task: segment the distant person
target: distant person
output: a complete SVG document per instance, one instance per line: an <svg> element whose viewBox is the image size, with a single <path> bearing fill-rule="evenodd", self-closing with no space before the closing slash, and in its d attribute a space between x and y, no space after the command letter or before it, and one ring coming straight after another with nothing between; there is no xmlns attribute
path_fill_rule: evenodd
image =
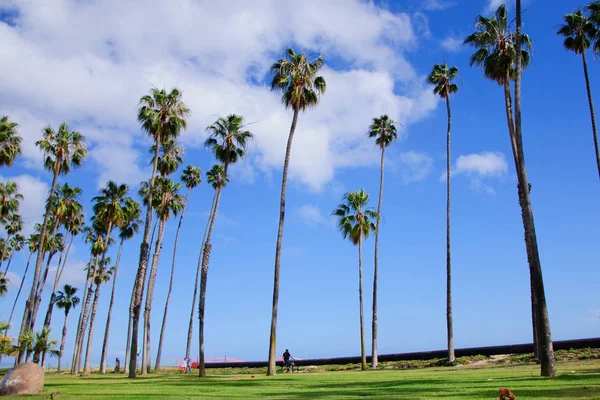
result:
<svg viewBox="0 0 600 400"><path fill-rule="evenodd" d="M191 363L191 359L192 358L188 357L186 359L186 373L192 373Z"/></svg>
<svg viewBox="0 0 600 400"><path fill-rule="evenodd" d="M289 371L291 367L293 372L293 370L292 366L294 365L294 359L292 355L290 353L288 349L287 348L283 354L284 365L288 370Z"/></svg>
<svg viewBox="0 0 600 400"><path fill-rule="evenodd" d="M181 365L181 369L183 373L187 372L187 357L183 359Z"/></svg>

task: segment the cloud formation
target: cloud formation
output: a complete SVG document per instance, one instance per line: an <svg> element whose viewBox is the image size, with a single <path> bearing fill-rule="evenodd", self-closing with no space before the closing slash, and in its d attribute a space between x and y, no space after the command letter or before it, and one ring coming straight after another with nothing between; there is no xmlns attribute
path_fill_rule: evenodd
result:
<svg viewBox="0 0 600 400"><path fill-rule="evenodd" d="M420 181L426 178L431 171L433 166L433 159L425 153L421 153L412 151L400 153L399 159L404 183L406 184Z"/></svg>
<svg viewBox="0 0 600 400"><path fill-rule="evenodd" d="M486 151L478 154L474 154L462 155L457 158L455 165L451 172L452 176L465 175L469 177L471 182L471 186L475 189L490 194L495 194L495 189L486 182L491 178L500 178L508 174L508 164L503 153L497 152L490 152ZM445 181L446 175L445 173L440 177L441 181Z"/></svg>
<svg viewBox="0 0 600 400"><path fill-rule="evenodd" d="M440 44L443 48L451 52L456 52L460 51L463 45L463 40L459 38L457 38L453 36L448 36L441 41Z"/></svg>

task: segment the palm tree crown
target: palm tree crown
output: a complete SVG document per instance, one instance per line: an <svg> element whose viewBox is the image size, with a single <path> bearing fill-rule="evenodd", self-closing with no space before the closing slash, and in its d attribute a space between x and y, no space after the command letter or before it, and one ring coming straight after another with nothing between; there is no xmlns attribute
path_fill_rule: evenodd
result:
<svg viewBox="0 0 600 400"><path fill-rule="evenodd" d="M182 174L181 180L185 185L187 189L192 189L199 185L202 181L202 173L201 169L197 167L192 165L188 165L184 170Z"/></svg>
<svg viewBox="0 0 600 400"><path fill-rule="evenodd" d="M434 65L432 71L427 78L427 83L434 85L433 93L440 96L441 98L445 98L458 91L458 86L451 81L458 76L459 69L456 67L449 68L445 62L444 64L438 64Z"/></svg>
<svg viewBox="0 0 600 400"><path fill-rule="evenodd" d="M586 7L587 12L588 10L589 16L589 20L594 24L597 29L600 29L600 0L596 0L589 3ZM600 53L600 33L594 37L594 51L596 54Z"/></svg>
<svg viewBox="0 0 600 400"><path fill-rule="evenodd" d="M83 135L76 131L69 131L66 123L62 123L56 133L49 125L43 131L43 136L41 140L36 142L36 146L40 147L45 156L44 163L45 168L59 174L69 174L71 166L80 167L83 160L87 155L87 149L85 144Z"/></svg>
<svg viewBox="0 0 600 400"><path fill-rule="evenodd" d="M182 210L183 206L184 197L178 193L182 185L181 183L176 183L172 180L162 177L158 177L155 182L155 190L156 198L153 194L154 202L154 207L159 218L164 221L169 220L171 213L177 215Z"/></svg>
<svg viewBox="0 0 600 400"><path fill-rule="evenodd" d="M143 221L140 220L141 213L140 203L129 197L125 199L125 205L123 209L125 217L120 229L119 237L124 240L130 239L138 232Z"/></svg>
<svg viewBox="0 0 600 400"><path fill-rule="evenodd" d="M128 187L126 184L117 184L113 181L109 181L106 186L100 190L100 195L93 198L96 203L94 204L93 209L95 214L92 220L100 220L110 224L114 227L119 227L122 223L125 217L123 207L123 203L127 195Z"/></svg>
<svg viewBox="0 0 600 400"><path fill-rule="evenodd" d="M359 191L351 192L344 194L344 202L331 214L338 217L337 225L344 239L350 239L354 245L358 245L361 237L367 239L371 232L377 230L374 221L380 218L375 210L365 208L369 200L369 196L363 188Z"/></svg>
<svg viewBox="0 0 600 400"><path fill-rule="evenodd" d="M573 51L577 54L582 54L590 47L591 41L597 39L599 32L590 19L588 19L580 9L575 12L564 16L565 24L561 25L558 34L565 36L564 47L568 50Z"/></svg>
<svg viewBox="0 0 600 400"><path fill-rule="evenodd" d="M244 122L243 117L234 114L230 114L225 118L220 117L211 125L207 127L207 131L211 134L205 142L205 146L212 150L217 160L226 165L236 163L239 159L244 157L246 148L249 141L253 138L253 134L249 131L244 129Z"/></svg>
<svg viewBox="0 0 600 400"><path fill-rule="evenodd" d="M512 30L512 26L508 24L506 7L502 4L492 17L487 18L479 15L475 26L476 32L470 35L464 40L464 44L468 44L478 49L470 58L470 65L482 66L486 77L497 82L501 85L515 77L516 48L516 35ZM521 34L521 41L523 48L521 52L522 66L523 70L527 67L530 61L530 56L527 49L531 49L532 45L531 40L527 34Z"/></svg>
<svg viewBox="0 0 600 400"><path fill-rule="evenodd" d="M286 49L286 58L280 59L273 64L270 69L272 77L271 86L271 90L277 90L283 92L282 101L287 108L304 111L308 108L316 106L320 95L324 93L326 89L326 84L325 79L317 74L324 64L324 59L320 56L313 59L303 53L298 54L291 48Z"/></svg>
<svg viewBox="0 0 600 400"><path fill-rule="evenodd" d="M0 166L12 166L13 163L16 157L21 154L21 144L22 138L17 135L17 129L18 124L9 121L7 116L3 116L0 120Z"/></svg>
<svg viewBox="0 0 600 400"><path fill-rule="evenodd" d="M152 88L150 94L143 96L140 100L140 107L138 111L138 119L145 131L153 137L154 141L161 144L168 139L178 136L181 129L187 129L187 118L190 112L186 105L182 101L182 92L175 88L168 93L163 89Z"/></svg>
<svg viewBox="0 0 600 400"><path fill-rule="evenodd" d="M397 139L397 130L394 121L390 119L387 115L383 115L377 118L373 118L373 122L369 128L368 134L369 138L376 138L375 143L381 148L388 147L393 141Z"/></svg>
<svg viewBox="0 0 600 400"><path fill-rule="evenodd" d="M71 308L75 308L80 302L80 298L75 295L78 290L78 288L65 284L62 291L58 291L55 301L56 305L59 309L64 309L65 315L70 312Z"/></svg>
<svg viewBox="0 0 600 400"><path fill-rule="evenodd" d="M225 176L224 165L215 164L206 174L207 176L207 180L211 185L214 189L219 189L225 187L228 182L229 182L229 178Z"/></svg>
<svg viewBox="0 0 600 400"><path fill-rule="evenodd" d="M19 211L19 202L23 199L23 195L18 192L18 187L16 183L11 181L4 183L0 182L0 219L5 219L10 215Z"/></svg>
<svg viewBox="0 0 600 400"><path fill-rule="evenodd" d="M163 142L160 151L158 162L158 172L164 177L169 175L175 172L183 161L183 156L184 152L183 148L177 145L175 139L169 138ZM150 154L155 154L156 150L156 143L150 149ZM151 161L154 162L154 155Z"/></svg>

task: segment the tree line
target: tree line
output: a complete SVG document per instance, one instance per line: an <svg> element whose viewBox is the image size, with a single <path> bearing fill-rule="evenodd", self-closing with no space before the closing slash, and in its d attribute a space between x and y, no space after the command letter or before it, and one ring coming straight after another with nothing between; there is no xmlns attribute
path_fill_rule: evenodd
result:
<svg viewBox="0 0 600 400"><path fill-rule="evenodd" d="M29 255L8 321L0 323L0 355L15 356L15 363L31 360L44 365L48 354L57 356L60 372L70 311L80 306L70 373L88 375L91 371L91 355L101 288L112 282L107 318L104 327L100 372L107 373L107 350L120 260L125 242L142 232L139 261L131 292L126 346L125 373L132 378L138 375L137 354L142 354L140 374L151 373L151 316L156 278L166 226L173 219L177 219L168 289L159 336L155 370L160 369L163 343L175 271L178 239L191 191L202 183L202 170L194 165L186 165L178 179L172 178L183 165L184 151L177 141L181 131L186 129L190 110L183 101L181 90L152 89L140 99L137 120L153 142L150 149L152 172L148 180L141 182L137 201L126 184L109 181L92 200L92 216L88 219L83 211L82 189L57 180L83 164L88 152L84 136L63 123L55 130L48 125L36 145L44 156L44 168L53 175L43 217L27 239L22 233L24 223L18 209L23 198L16 182L0 182L0 219L6 236L0 239L0 297L7 293L8 273L15 253L27 249ZM536 234L523 146L521 116L521 75L529 64L532 40L522 29L520 0L516 0L516 19L511 21L503 4L490 16L478 15L474 32L463 43L474 48L469 64L482 69L484 76L502 86L509 137L518 179L517 191L521 212L530 275L533 340L543 376L555 376L556 368ZM190 357L196 302L198 307L199 375L206 376L204 336L207 284L213 234L223 190L229 182L229 168L245 158L248 144L254 137L242 115L232 114L219 118L207 128L208 136L204 144L217 161L205 175L214 192L209 215L199 251L186 345L185 357ZM293 111L283 167L274 272L272 309L267 376L276 374L276 337L287 178L293 140L300 114L317 106L326 89L325 79L319 74L325 59L297 52L290 48L270 67L272 91L280 92L283 105ZM361 366L367 370L364 334L362 249L366 239L374 233L374 263L371 368L377 368L377 312L379 257L379 226L383 200L385 151L397 138L396 123L385 114L372 119L367 133L381 152L377 210L368 207L369 194L363 189L346 193L340 205L332 212L343 238L348 239L358 248ZM452 311L452 280L450 231L451 157L451 97L460 90L455 81L460 69L443 63L434 65L427 79L434 93L445 101L447 114L446 147L446 310L448 363L455 363ZM591 47L596 54L600 53L600 0L596 1L566 16L557 33L564 37L564 48L581 55L590 111L596 163L600 177L600 160L593 104L585 54ZM83 289L60 283L73 241L78 235L89 245L89 260L86 266L86 281ZM11 167L21 152L22 139L18 134L18 124L4 115L0 120L0 167ZM16 345L7 335L30 265L33 277L26 300ZM44 321L40 330L35 332L37 316L53 259L57 264ZM64 321L60 345L49 335L54 306L64 311ZM114 262L109 255L110 248L117 249Z"/></svg>

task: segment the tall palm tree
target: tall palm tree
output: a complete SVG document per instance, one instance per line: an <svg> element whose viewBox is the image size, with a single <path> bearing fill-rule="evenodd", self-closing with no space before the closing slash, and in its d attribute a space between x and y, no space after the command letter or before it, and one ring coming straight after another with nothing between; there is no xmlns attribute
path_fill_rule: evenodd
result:
<svg viewBox="0 0 600 400"><path fill-rule="evenodd" d="M80 298L76 294L78 288L65 284L62 291L58 291L56 297L55 302L58 308L64 310L65 317L62 331L62 335L59 353L57 371L59 374L61 371L61 361L64 349L65 342L67 333L67 324L68 316L70 312L71 308L75 308L80 302Z"/></svg>
<svg viewBox="0 0 600 400"><path fill-rule="evenodd" d="M474 46L477 50L471 58L471 65L483 65L484 76L504 86L506 111L510 138L518 180L518 195L525 234L525 239L531 280L534 323L537 328L537 334L533 337L539 339L541 370L542 376L552 376L556 374L554 356L540 261L530 196L522 142L520 98L521 71L529 65L529 54L527 50L531 48L531 39L521 31L520 1L517 0L516 32L512 31L508 23L506 7L500 6L493 17L485 18L479 14L476 25L476 32L467 37L464 43ZM510 89L510 81L515 81L515 115L513 119Z"/></svg>
<svg viewBox="0 0 600 400"><path fill-rule="evenodd" d="M580 9L573 13L564 15L565 24L561 25L558 31L559 35L565 36L564 45L566 49L582 56L583 67L591 118L595 153L598 172L600 179L600 151L598 141L595 116L586 58L586 52L594 40L600 36L600 32L589 18L588 19Z"/></svg>
<svg viewBox="0 0 600 400"><path fill-rule="evenodd" d="M190 316L188 329L188 333L186 347L186 358L190 357L190 353L193 330L193 324L198 285L201 273L202 257L208 231L211 223L218 191L224 187L229 180L229 179L225 177L223 165L216 164L206 173L208 184L209 182L215 191L213 197L201 246L198 257L197 266L194 289ZM203 283L207 282L204 278Z"/></svg>
<svg viewBox="0 0 600 400"><path fill-rule="evenodd" d="M201 169L192 165L188 165L184 170L182 174L181 180L185 185L187 189L182 208L176 232L173 253L171 272L168 291L167 295L162 323L157 354L155 366L155 370L160 369L160 365L162 352L162 348L166 326L169 303L172 290L174 275L178 240L180 231L190 192L201 183Z"/></svg>
<svg viewBox="0 0 600 400"><path fill-rule="evenodd" d="M225 118L218 118L215 123L206 128L210 135L205 142L205 146L211 149L216 159L223 164L223 180L227 181L228 173L227 175L229 165L233 164L245 157L248 143L254 137L252 133L245 129L243 117L234 114L230 114ZM199 343L200 347L199 362L199 376L205 376L204 331L204 327L206 286L210 255L212 247L211 241L213 229L215 223L222 191L222 186L216 193L214 207L209 227L203 249L202 262L202 268L200 288L199 311Z"/></svg>
<svg viewBox="0 0 600 400"><path fill-rule="evenodd" d="M114 272L114 267L109 266L110 264L110 257L103 257L97 265L97 268L92 272L93 282L95 285L94 298L90 314L88 337L87 338L87 344L84 367L82 374L82 376L89 376L91 372L91 352L95 322L100 292L100 288L102 284L109 282Z"/></svg>
<svg viewBox="0 0 600 400"><path fill-rule="evenodd" d="M53 309L55 302L56 293L60 279L64 270L70 249L76 232L78 232L83 224L83 206L79 200L82 193L82 189L78 187L73 187L66 183L63 185L57 185L54 199L55 203L53 207L54 213L53 217L60 225L64 226L70 236L69 244L65 251L65 255L61 254L54 281L52 292L45 319L44 326L50 326Z"/></svg>
<svg viewBox="0 0 600 400"><path fill-rule="evenodd" d="M107 353L112 311L114 303L115 292L119 263L124 241L132 238L139 230L142 221L140 220L141 212L140 204L136 201L129 197L125 199L123 209L125 217L120 227L119 237L121 238L113 276L111 296L108 312L103 343L101 361L100 372L104 374L106 370ZM130 330L129 328L128 333L127 345L129 345L129 340Z"/></svg>
<svg viewBox="0 0 600 400"><path fill-rule="evenodd" d="M322 57L313 58L303 53L296 53L291 47L286 50L286 56L273 64L270 69L272 77L271 90L282 92L282 103L293 110L293 117L287 142L283 171L281 192L279 221L275 259L274 280L273 301L270 334L268 365L267 375L272 376L276 374L276 339L277 317L279 294L279 278L285 211L285 201L288 169L291 153L293 137L295 132L299 113L317 105L321 94L325 93L326 83L323 77L316 75L325 63Z"/></svg>
<svg viewBox="0 0 600 400"><path fill-rule="evenodd" d="M35 143L42 151L45 157L44 162L44 167L53 173L53 177L42 225L41 230L39 249L43 249L46 238L46 232L50 215L51 207L57 181L59 175L65 175L69 173L72 167L76 168L80 166L87 155L87 151L83 135L76 131L70 131L64 122L59 127L58 131L55 131L49 126L44 129L42 139ZM25 319L25 325L21 329L21 333L25 327L32 327L31 322L35 317L32 312L35 292L40 276L43 263L43 252L40 250L37 255L31 291L24 310ZM17 361L21 362L23 357L22 351L20 353Z"/></svg>
<svg viewBox="0 0 600 400"><path fill-rule="evenodd" d="M339 205L337 209L331 214L338 218L337 225L344 239L350 239L355 246L358 246L359 266L359 293L360 315L361 355L361 369L366 371L367 367L364 339L363 295L362 284L362 248L363 240L366 240L372 231L376 231L376 225L373 221L379 220L379 214L374 210L366 208L370 196L362 189L358 191L346 193L343 198L343 203Z"/></svg>
<svg viewBox="0 0 600 400"><path fill-rule="evenodd" d="M4 220L4 228L7 234L7 236L2 245L0 252L0 268L5 258L8 258L8 254L9 244L13 236L20 233L23 227L23 220L21 216L17 213L13 213ZM7 268L5 272L9 271L7 266Z"/></svg>
<svg viewBox="0 0 600 400"><path fill-rule="evenodd" d="M447 283L446 290L447 300L446 309L447 331L448 359L450 363L455 364L455 358L453 332L452 301L451 259L450 224L450 208L451 178L450 174L451 154L451 120L450 95L458 91L458 86L453 81L458 75L459 69L453 66L451 68L445 63L434 65L432 71L427 79L428 83L434 86L433 93L446 100L447 116L447 126L446 147L447 159L446 165L447 169L446 173L447 187L446 222L446 272Z"/></svg>
<svg viewBox="0 0 600 400"><path fill-rule="evenodd" d="M152 173L148 185L153 188L157 169L159 156L159 150L163 142L171 138L176 138L182 129L187 129L187 118L190 111L182 100L182 93L177 89L173 89L168 93L164 90L152 88L149 95L143 96L140 100L140 107L138 113L138 119L144 129L153 139L155 146L155 153ZM150 249L149 241L152 213L152 190L146 209L146 213L138 267L132 293L133 304L131 316L132 322L132 331L129 366L129 378L135 378L137 373L136 368L136 358L138 339L139 321L148 263L148 256Z"/></svg>
<svg viewBox="0 0 600 400"><path fill-rule="evenodd" d="M369 138L375 138L375 144L381 149L380 178L380 186L377 213L381 215L384 180L384 158L385 150L393 141L397 139L397 130L393 120L391 120L387 115L383 115L377 118L374 118L368 133ZM378 282L378 255L379 233L379 218L376 223L375 238L374 263L373 300L372 333L372 353L371 368L377 368L378 363L377 346L377 304Z"/></svg>
<svg viewBox="0 0 600 400"><path fill-rule="evenodd" d="M17 133L17 128L18 124L8 120L8 116L3 116L0 119L0 166L12 166L13 163L17 156L21 154L21 146L22 138Z"/></svg>
<svg viewBox="0 0 600 400"><path fill-rule="evenodd" d="M154 193L152 198L156 200L154 206L159 222L157 238L150 271L149 275L144 314L144 329L142 363L142 376L151 371L150 360L151 314L153 297L155 286L156 276L166 224L170 217L178 215L181 211L183 207L183 196L178 193L182 185L164 177L158 177L155 182Z"/></svg>
<svg viewBox="0 0 600 400"><path fill-rule="evenodd" d="M20 285L12 307L8 322L9 326L11 323L15 308L19 298L26 278L30 263L32 255L37 249L39 241L39 234L32 234L27 241L27 246L30 252Z"/></svg>
<svg viewBox="0 0 600 400"><path fill-rule="evenodd" d="M20 200L23 200L23 195L19 193L18 185L14 182L10 181L5 182L7 183L0 182L0 221L5 221L10 215L19 211Z"/></svg>

